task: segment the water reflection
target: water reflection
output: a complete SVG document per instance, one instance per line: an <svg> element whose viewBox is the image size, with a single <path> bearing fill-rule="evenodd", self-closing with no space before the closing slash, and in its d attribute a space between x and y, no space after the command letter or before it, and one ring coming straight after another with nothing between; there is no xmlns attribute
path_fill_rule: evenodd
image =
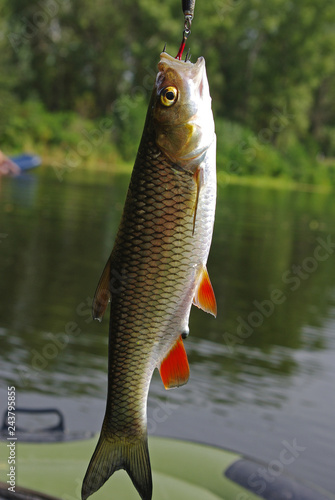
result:
<svg viewBox="0 0 335 500"><path fill-rule="evenodd" d="M220 278L213 277L219 296L223 318L219 328L235 334L239 331L246 334L242 344L265 348L276 344L298 349L302 344L301 329L304 324L321 325L327 314L334 285L334 250L327 243L333 234L334 203L331 196L317 194L264 190L236 187L231 187L223 192L217 215L216 234L211 258L214 263L214 269L220 269ZM321 250L317 254L318 260L314 257L317 250Z"/></svg>
<svg viewBox="0 0 335 500"><path fill-rule="evenodd" d="M297 367L291 350L283 351L279 361L274 348L281 346L292 349L327 349L329 340L320 330L315 336L315 329L303 334L303 326L321 327L327 321L334 299L335 274L332 225L335 209L332 196L300 192L280 191L231 186L220 191L215 228L215 235L208 265L218 302L218 316L217 321L197 310L193 311L191 319L192 338L211 340L216 347L208 352L200 342L196 350L190 345L190 354L195 362L219 361L215 364L234 376L247 361L260 369L259 376L268 375L272 370L284 376L294 373ZM92 186L78 182L61 183L54 179L36 181L29 205L22 195L22 184L16 180L8 180L2 191L1 229L6 236L1 245L1 265L0 306L1 326L16 334L3 344L3 354L22 350L22 362L32 362L43 371L53 371L79 348L84 358L93 352L105 356L106 330L93 322L90 315L90 301L102 266L110 250L117 227L126 188L126 178L119 177L105 185ZM51 359L45 367L39 357L44 355L42 346ZM260 350L268 355L266 361L252 355ZM52 350L63 354L52 358ZM77 326L69 329L69 322Z"/></svg>
<svg viewBox="0 0 335 500"><path fill-rule="evenodd" d="M173 408L160 423L152 419L152 431L229 446L265 459L283 438L296 437L309 440L310 452L294 465L299 474L299 463L320 478L329 489L332 484L330 440L334 444L334 399L335 301L334 230L335 202L332 195L232 186L219 189L214 238L208 266L218 303L217 320L196 309L192 311L187 349L191 367L191 380L182 390L165 392L156 373L150 390L149 415L161 404L170 404ZM95 184L85 183L85 175L73 174L62 183L50 172L25 185L14 179L2 179L0 196L0 247L0 327L2 387L16 384L21 398L61 397L77 423L81 418L98 430L103 412L106 388L108 320L101 325L91 320L90 304L100 273L111 248L121 213L128 181L128 176L100 176ZM312 468L315 452L320 460L327 455L328 469ZM79 402L83 396L86 406L83 414ZM255 442L254 435L259 432L263 440Z"/></svg>

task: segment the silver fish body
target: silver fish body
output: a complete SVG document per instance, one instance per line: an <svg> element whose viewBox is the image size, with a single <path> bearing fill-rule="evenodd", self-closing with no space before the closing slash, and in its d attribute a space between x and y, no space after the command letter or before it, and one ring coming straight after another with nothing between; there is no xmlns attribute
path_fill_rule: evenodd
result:
<svg viewBox="0 0 335 500"><path fill-rule="evenodd" d="M150 382L155 368L159 368L166 388L176 387L188 381L188 363L181 336L188 332L188 321L192 303L216 315L216 304L206 269L206 264L212 237L216 198L216 174L215 163L216 139L204 59L200 58L196 63L178 61L164 52L161 56L156 79L120 225L112 252L99 283L94 303L94 317L101 319L108 301L111 300L109 347L108 393L106 411L100 437L85 477L82 492L83 500L102 486L114 471L125 468L143 500L150 500L152 496L151 470L147 442L147 400ZM116 288L113 271L117 271L123 277Z"/></svg>

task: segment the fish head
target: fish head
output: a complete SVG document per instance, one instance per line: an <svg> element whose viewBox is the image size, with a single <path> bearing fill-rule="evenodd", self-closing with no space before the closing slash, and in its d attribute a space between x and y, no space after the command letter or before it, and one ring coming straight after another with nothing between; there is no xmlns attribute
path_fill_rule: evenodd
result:
<svg viewBox="0 0 335 500"><path fill-rule="evenodd" d="M158 65L158 72L154 88L153 105L153 117L157 146L174 162L195 170L201 162L203 155L212 143L215 137L213 114L211 108L211 102L204 58L200 57L195 63L181 61L174 58L165 52L160 54L160 61Z"/></svg>

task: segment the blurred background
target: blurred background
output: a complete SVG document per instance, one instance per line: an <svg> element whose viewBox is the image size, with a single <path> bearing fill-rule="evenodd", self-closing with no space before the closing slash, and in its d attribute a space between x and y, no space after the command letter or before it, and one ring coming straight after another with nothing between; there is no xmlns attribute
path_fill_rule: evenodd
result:
<svg viewBox="0 0 335 500"><path fill-rule="evenodd" d="M84 130L101 129L101 119L108 117L112 121L103 129L107 137L99 151L79 151L87 162L98 163L114 154L126 161L132 160L135 154L160 51L166 41L168 53L177 54L183 23L180 0L160 2L152 0L125 1L87 0L2 0L0 10L0 141L10 152L32 147L51 159L63 159L64 151L71 151L75 155ZM307 182L334 182L335 128L335 59L335 4L330 0L277 0L270 2L263 0L207 0L197 2L190 43L193 61L202 54L206 60L219 139L218 158L228 175L257 175L287 178Z"/></svg>
<svg viewBox="0 0 335 500"><path fill-rule="evenodd" d="M268 486L276 473L271 467L288 445L299 447L293 461L278 470L311 481L335 495L334 467L335 431L335 268L334 263L335 171L335 3L331 0L197 0L189 42L193 62L202 54L206 60L218 138L218 199L213 241L208 266L218 304L217 320L194 308L191 313L190 336L185 343L191 366L190 382L178 391L165 391L157 373L152 380L148 405L149 433L198 441L233 449L250 455L266 463ZM29 407L57 407L64 413L68 432L98 432L103 418L106 393L108 318L101 325L91 320L90 305L98 279L112 247L121 213L161 51L166 41L169 54L177 54L184 26L180 0L155 1L101 0L2 0L0 7L0 150L10 155L28 151L42 156L42 166L15 178L0 177L0 415L6 410L7 386L16 386L18 405Z"/></svg>

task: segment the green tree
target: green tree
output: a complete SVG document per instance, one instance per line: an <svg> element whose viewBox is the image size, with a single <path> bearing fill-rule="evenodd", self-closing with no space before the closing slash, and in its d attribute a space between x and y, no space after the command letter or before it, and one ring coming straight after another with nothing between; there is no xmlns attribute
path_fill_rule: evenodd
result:
<svg viewBox="0 0 335 500"><path fill-rule="evenodd" d="M7 18L6 16L7 12L4 5L0 7L0 140L3 135L7 125L15 112L16 100L14 90L17 83L17 77L16 77L14 65L12 64L10 51L8 45L8 41L6 37L7 29Z"/></svg>
<svg viewBox="0 0 335 500"><path fill-rule="evenodd" d="M205 56L216 117L247 126L262 143L273 145L284 154L300 149L300 143L309 148L314 158L318 151L331 155L335 155L335 63L333 54L335 50L335 3L331 0L274 0L270 2L263 0L198 0L189 43L194 59L201 55ZM0 26L0 94L2 106L16 99L23 100L38 99L50 111L71 110L91 118L112 114L119 123L124 115L122 108L127 104L129 110L141 103L141 110L148 100L157 69L156 64L165 41L169 53L176 55L182 34L183 20L180 0L171 0L159 3L152 0L95 0L5 0L2 8ZM121 135L132 127L121 126ZM123 151L127 151L126 138L122 144ZM2 120L6 120L6 109L2 115ZM139 107L134 116L139 119Z"/></svg>

